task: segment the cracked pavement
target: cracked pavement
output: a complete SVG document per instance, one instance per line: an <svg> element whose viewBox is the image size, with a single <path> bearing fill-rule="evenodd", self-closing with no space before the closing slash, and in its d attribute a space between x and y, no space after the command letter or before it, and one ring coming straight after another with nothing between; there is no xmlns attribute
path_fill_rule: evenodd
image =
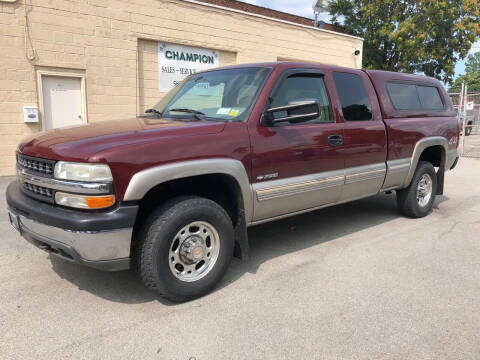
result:
<svg viewBox="0 0 480 360"><path fill-rule="evenodd" d="M414 220L401 217L396 211L394 195L382 195L251 228L249 232L252 258L245 264L235 259L221 285L212 293L198 300L183 304L168 303L143 287L139 279L133 272L105 273L82 267L54 258L35 248L17 235L8 223L4 195L6 184L14 178L0 178L0 359L9 359L336 359L480 359L480 194L480 160L462 157L457 168L446 175L445 195L437 198L435 211L426 218Z"/></svg>

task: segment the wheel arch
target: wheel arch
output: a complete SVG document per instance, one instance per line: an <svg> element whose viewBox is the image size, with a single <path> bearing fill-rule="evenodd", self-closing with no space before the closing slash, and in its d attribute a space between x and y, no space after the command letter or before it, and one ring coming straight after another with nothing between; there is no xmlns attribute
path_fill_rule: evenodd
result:
<svg viewBox="0 0 480 360"><path fill-rule="evenodd" d="M403 187L407 187L411 182L419 162L420 161L429 161L435 166L440 168L444 168L447 161L447 154L448 142L446 138L438 136L434 137L429 137L422 139L416 143L411 159L411 162L408 174L405 180Z"/></svg>
<svg viewBox="0 0 480 360"><path fill-rule="evenodd" d="M253 215L253 197L249 180L245 168L240 161L229 159L206 159L169 164L143 170L132 177L124 197L124 201L138 201L140 206L135 225L134 234L140 229L144 220L148 216L149 210L172 198L186 195L201 196L217 202L226 210L233 222L235 233L235 256L244 260L248 258L249 247L248 243L247 226ZM134 251L136 241L132 241L132 251Z"/></svg>
<svg viewBox="0 0 480 360"><path fill-rule="evenodd" d="M175 198L186 197L202 197L213 201L222 206L230 217L234 226L236 226L240 212L245 210L240 188L234 178L226 174L217 173L211 174L199 175L170 180L159 184L155 186L147 192L139 202L139 211L136 220L146 218L152 209Z"/></svg>

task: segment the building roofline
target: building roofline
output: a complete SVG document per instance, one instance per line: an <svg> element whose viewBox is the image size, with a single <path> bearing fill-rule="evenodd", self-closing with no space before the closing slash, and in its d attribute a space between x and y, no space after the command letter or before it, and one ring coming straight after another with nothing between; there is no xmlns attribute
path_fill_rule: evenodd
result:
<svg viewBox="0 0 480 360"><path fill-rule="evenodd" d="M246 0L196 0L198 1L215 5L243 11L250 13L257 14L273 18L292 22L309 26L314 26L314 20L310 18L266 7L265 6L251 3ZM345 29L335 25L323 22L324 27L320 27L327 30L331 30L336 32L345 33Z"/></svg>
<svg viewBox="0 0 480 360"><path fill-rule="evenodd" d="M333 34L335 35L349 38L363 41L364 39L360 37L330 30L318 28L313 26L306 25L285 20L263 15L236 9L218 5L197 0L182 0L182 1L194 4L223 10L241 14L251 16L268 20L276 22L282 23L317 31Z"/></svg>

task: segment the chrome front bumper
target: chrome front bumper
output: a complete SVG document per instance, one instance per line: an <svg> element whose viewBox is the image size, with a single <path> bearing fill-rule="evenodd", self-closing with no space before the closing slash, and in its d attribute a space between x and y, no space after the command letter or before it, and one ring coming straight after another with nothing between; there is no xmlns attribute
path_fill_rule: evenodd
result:
<svg viewBox="0 0 480 360"><path fill-rule="evenodd" d="M130 205L120 204L104 211L93 212L70 209L51 204L34 199L23 193L20 182L14 181L7 186L6 197L9 213L10 222L24 238L36 246L55 255L76 263L108 271L122 270L130 268L130 254L132 234L138 210L138 205Z"/></svg>
<svg viewBox="0 0 480 360"><path fill-rule="evenodd" d="M103 270L110 271L124 270L130 268L130 248L132 233L132 228L94 232L88 231L71 231L40 223L18 214L14 210L9 209L8 214L12 225L23 237L34 245L54 255L73 262Z"/></svg>

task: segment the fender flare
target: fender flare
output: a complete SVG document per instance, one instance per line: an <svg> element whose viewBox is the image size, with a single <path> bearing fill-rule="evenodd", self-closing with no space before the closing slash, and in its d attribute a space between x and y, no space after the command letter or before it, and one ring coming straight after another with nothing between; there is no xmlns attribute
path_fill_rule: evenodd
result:
<svg viewBox="0 0 480 360"><path fill-rule="evenodd" d="M127 187L123 201L135 201L140 200L154 187L168 181L195 176L214 174L222 174L232 176L237 182L242 194L246 224L250 223L253 215L253 195L249 179L245 168L242 162L233 159L217 158L206 159L178 162L158 166L146 169L135 174L131 179Z"/></svg>
<svg viewBox="0 0 480 360"><path fill-rule="evenodd" d="M439 136L429 137L419 140L416 144L412 154L410 166L408 174L404 181L403 188L408 187L413 177L419 161L421 155L426 148L433 146L441 146L443 150L441 162L441 166L445 166L448 146L448 142L446 138Z"/></svg>

